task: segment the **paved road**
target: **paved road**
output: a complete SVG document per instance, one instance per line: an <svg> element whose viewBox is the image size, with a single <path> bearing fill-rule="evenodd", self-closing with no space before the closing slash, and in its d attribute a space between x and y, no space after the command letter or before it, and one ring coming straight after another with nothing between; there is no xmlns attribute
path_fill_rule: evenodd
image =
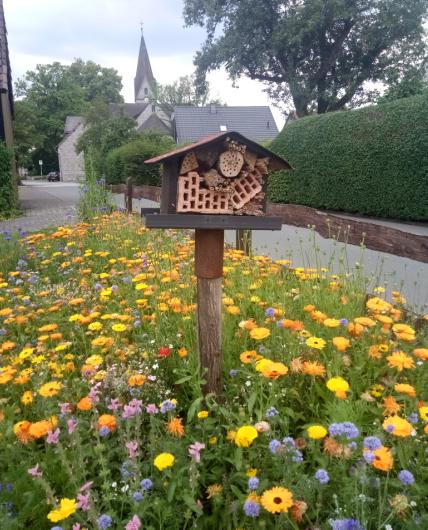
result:
<svg viewBox="0 0 428 530"><path fill-rule="evenodd" d="M30 231L35 231L50 227L55 226L73 223L77 222L77 213L76 208L79 196L79 185L76 183L51 183L44 181L24 181L22 186L19 186L19 196L21 205L24 215L18 218L5 221L0 221L0 232L8 231L12 232L20 230L25 232Z"/></svg>

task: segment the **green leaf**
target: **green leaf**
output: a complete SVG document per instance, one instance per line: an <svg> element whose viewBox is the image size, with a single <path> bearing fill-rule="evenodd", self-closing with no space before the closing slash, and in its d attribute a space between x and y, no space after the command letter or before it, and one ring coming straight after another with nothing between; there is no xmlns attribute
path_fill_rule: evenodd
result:
<svg viewBox="0 0 428 530"><path fill-rule="evenodd" d="M234 463L236 468L238 471L242 469L242 463L243 455L242 448L240 448L238 447L235 451L234 459Z"/></svg>
<svg viewBox="0 0 428 530"><path fill-rule="evenodd" d="M184 494L183 493L182 498L185 504L194 512L199 515L202 515L203 512L201 508L192 497L188 494Z"/></svg>
<svg viewBox="0 0 428 530"><path fill-rule="evenodd" d="M177 484L174 480L170 485L168 491L167 498L168 502L171 502L173 500Z"/></svg>
<svg viewBox="0 0 428 530"><path fill-rule="evenodd" d="M190 375L186 376L185 376L178 380L173 383L176 385L178 385L188 381L192 379L192 376Z"/></svg>
<svg viewBox="0 0 428 530"><path fill-rule="evenodd" d="M203 401L203 397L199 397L193 401L188 410L187 418L187 422L190 422L193 418L195 415L196 411L199 407L200 403Z"/></svg>
<svg viewBox="0 0 428 530"><path fill-rule="evenodd" d="M247 405L249 413L251 414L253 410L255 402L257 398L257 392L253 392L250 396L248 400L248 405Z"/></svg>

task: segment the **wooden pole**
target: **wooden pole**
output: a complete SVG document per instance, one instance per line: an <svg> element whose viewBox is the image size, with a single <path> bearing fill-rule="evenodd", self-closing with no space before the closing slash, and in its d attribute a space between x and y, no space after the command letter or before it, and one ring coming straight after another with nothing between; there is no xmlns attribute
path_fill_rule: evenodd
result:
<svg viewBox="0 0 428 530"><path fill-rule="evenodd" d="M237 250L242 250L245 254L249 255L251 251L252 245L252 231L245 229L237 229L236 232L236 245L235 245Z"/></svg>
<svg viewBox="0 0 428 530"><path fill-rule="evenodd" d="M197 278L197 309L200 370L201 375L207 382L203 388L203 394L214 393L218 395L222 393L223 358L221 348L222 287L224 244L224 230L215 230L195 229L195 271Z"/></svg>
<svg viewBox="0 0 428 530"><path fill-rule="evenodd" d="M128 213L132 213L133 186L132 181L132 177L128 177L126 180L125 202L125 206L127 210Z"/></svg>

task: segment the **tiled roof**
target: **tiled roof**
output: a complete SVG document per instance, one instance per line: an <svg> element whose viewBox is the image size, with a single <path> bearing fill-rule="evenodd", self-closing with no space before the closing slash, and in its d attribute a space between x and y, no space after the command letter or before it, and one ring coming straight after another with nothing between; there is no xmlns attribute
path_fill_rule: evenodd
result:
<svg viewBox="0 0 428 530"><path fill-rule="evenodd" d="M13 92L11 72L7 36L7 32L5 19L3 5L3 0L0 0L0 91L8 93L11 107L13 111Z"/></svg>
<svg viewBox="0 0 428 530"><path fill-rule="evenodd" d="M165 134L170 135L171 133L171 128L162 120L161 120L157 114L151 114L149 118L137 129L140 130L153 130L165 133Z"/></svg>
<svg viewBox="0 0 428 530"><path fill-rule="evenodd" d="M147 107L149 103L145 102L141 103L113 103L109 105L111 111L113 115L118 117L121 116L125 116L133 119L137 119L137 118L143 111Z"/></svg>
<svg viewBox="0 0 428 530"><path fill-rule="evenodd" d="M278 135L278 130L269 106L216 106L212 105L205 107L195 107L183 106L175 107L173 117L175 124L176 139L178 144L197 140L206 136L227 131L235 131L254 141L261 141L274 138Z"/></svg>

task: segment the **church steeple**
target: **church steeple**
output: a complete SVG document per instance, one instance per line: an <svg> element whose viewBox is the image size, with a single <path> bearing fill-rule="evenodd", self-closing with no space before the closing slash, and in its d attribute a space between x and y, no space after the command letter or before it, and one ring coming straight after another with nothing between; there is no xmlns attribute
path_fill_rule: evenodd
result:
<svg viewBox="0 0 428 530"><path fill-rule="evenodd" d="M152 95L155 82L155 79L152 72L150 61L147 50L143 34L142 32L136 75L134 80L135 102L144 102L149 100L150 95Z"/></svg>

